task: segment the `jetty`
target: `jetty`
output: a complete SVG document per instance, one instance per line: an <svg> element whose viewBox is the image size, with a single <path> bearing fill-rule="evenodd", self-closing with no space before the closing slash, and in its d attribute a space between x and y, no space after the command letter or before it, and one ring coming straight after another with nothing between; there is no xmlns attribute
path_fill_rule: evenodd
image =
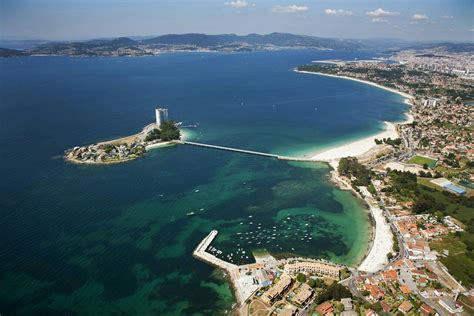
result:
<svg viewBox="0 0 474 316"><path fill-rule="evenodd" d="M219 232L216 230L212 230L207 237L205 237L195 249L193 253L193 256L205 262L217 267L224 269L228 271L237 269L238 271L238 266L234 264L230 263L218 258L210 253L206 252L211 243L215 238Z"/></svg>
<svg viewBox="0 0 474 316"><path fill-rule="evenodd" d="M228 274L236 296L237 302L239 306L243 306L243 304L248 297L250 297L254 290L256 290L252 288L249 292L249 288L240 282L240 267L234 264L230 263L218 258L212 254L211 254L206 251L209 247L212 242L218 234L218 230L212 230L198 245L193 252L193 256L198 259L215 267L223 269Z"/></svg>
<svg viewBox="0 0 474 316"><path fill-rule="evenodd" d="M214 149L226 151L230 151L235 152L252 155L268 157L275 158L279 160L298 161L314 162L314 160L310 158L302 157L297 157L283 156L275 154L268 153L248 150L230 147L215 145L195 142L185 141L176 141L176 143L181 144L194 146Z"/></svg>

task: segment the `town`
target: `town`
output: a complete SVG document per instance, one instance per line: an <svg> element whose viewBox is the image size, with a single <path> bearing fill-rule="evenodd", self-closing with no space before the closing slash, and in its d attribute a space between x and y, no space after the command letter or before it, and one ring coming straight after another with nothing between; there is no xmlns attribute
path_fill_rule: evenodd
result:
<svg viewBox="0 0 474 316"><path fill-rule="evenodd" d="M224 267L233 283L240 307L239 312L244 315L470 315L474 312L474 277L472 273L474 242L474 162L473 133L474 108L471 101L474 97L473 60L471 55L453 53L444 59L435 58L440 52L399 52L391 58L398 63L366 62L342 62L299 66L298 70L360 79L398 90L410 95L410 120L396 125L399 139L375 139L377 146L358 157L341 158L334 174L336 180L373 207L380 209L393 237L393 250L387 253L386 263L375 272L307 258L274 259L270 254L255 258L257 263L240 266L223 264L209 253L195 256L216 266Z"/></svg>

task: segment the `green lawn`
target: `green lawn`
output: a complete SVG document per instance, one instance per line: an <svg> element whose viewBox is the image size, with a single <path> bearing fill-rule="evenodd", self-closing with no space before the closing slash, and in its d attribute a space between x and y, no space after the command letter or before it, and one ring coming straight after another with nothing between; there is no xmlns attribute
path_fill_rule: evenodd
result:
<svg viewBox="0 0 474 316"><path fill-rule="evenodd" d="M438 191L443 191L443 188L431 182L432 179L433 181L433 178L429 178L417 177L417 183L425 186L429 187Z"/></svg>
<svg viewBox="0 0 474 316"><path fill-rule="evenodd" d="M436 165L436 161L432 159L420 156L415 156L408 160L409 165L410 164L417 164L421 166L422 166L426 163L430 169L433 169Z"/></svg>
<svg viewBox="0 0 474 316"><path fill-rule="evenodd" d="M420 194L425 194L430 196L434 198L439 205L445 205L444 215L450 215L459 220L463 223L467 225L474 217L473 208L461 204L458 199L461 199L461 197L457 197L452 194L448 194L447 192L442 192L438 191L438 188L435 189L425 186L425 184L420 181L418 186Z"/></svg>
<svg viewBox="0 0 474 316"><path fill-rule="evenodd" d="M449 257L441 257L441 262L446 266L449 271L458 281L462 281L463 284L469 287L474 284L474 261L472 258L472 254L469 253L466 243L470 243L469 239L472 239L473 235L468 233L464 233L459 237L453 234L448 235L441 240L434 241L430 244L431 248L440 252L444 249L449 251Z"/></svg>

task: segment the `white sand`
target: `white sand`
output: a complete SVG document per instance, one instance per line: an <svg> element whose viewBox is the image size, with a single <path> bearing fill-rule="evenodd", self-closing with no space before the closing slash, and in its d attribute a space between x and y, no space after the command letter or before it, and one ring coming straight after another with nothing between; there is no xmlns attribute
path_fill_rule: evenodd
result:
<svg viewBox="0 0 474 316"><path fill-rule="evenodd" d="M360 271L364 271L373 273L378 271L382 269L388 261L387 254L392 251L393 246L392 233L389 225L386 221L381 209L377 207L371 206L370 211L375 221L375 237L371 248L368 254L358 268Z"/></svg>
<svg viewBox="0 0 474 316"><path fill-rule="evenodd" d="M374 229L374 237L371 248L365 259L363 261L358 268L359 270L373 273L382 269L388 261L387 254L393 250L393 236L390 227L385 218L382 210L378 207L376 202L373 197L368 191L366 187L359 187L365 200L369 205L369 209L375 222Z"/></svg>
<svg viewBox="0 0 474 316"><path fill-rule="evenodd" d="M339 158L362 155L376 146L375 139L391 138L393 139L399 137L394 123L385 122L385 128L383 132L363 139L332 148L316 154L310 158L314 160L328 162L333 168L337 167ZM340 76L328 74L295 70L295 72L309 74L325 76L356 81L383 89L400 95L406 98L404 102L409 105L411 105L411 100L413 96L391 88L388 88L372 82L345 76ZM413 122L413 118L411 114L405 112L406 120L399 123L404 124Z"/></svg>
<svg viewBox="0 0 474 316"><path fill-rule="evenodd" d="M318 161L333 162L341 158L351 156L357 156L361 155L365 153L371 149L376 146L375 139L391 138L393 139L399 137L394 124L389 122L385 122L385 130L378 134L359 140L330 149L314 155L310 158Z"/></svg>
<svg viewBox="0 0 474 316"><path fill-rule="evenodd" d="M393 250L393 235L381 209L377 207L377 203L365 187L360 187L365 200L369 205L369 209L375 222L374 228L374 237L371 248L367 255L359 267L359 270L373 273L378 271L383 268L388 261L387 254ZM312 159L327 162L336 170L338 165L339 159L343 157L362 155L371 149L376 146L374 139L390 138L389 137L393 139L399 137L394 123L386 122L384 131L376 135L346 144L318 153L311 157ZM359 79L343 76L309 72L299 71L296 72L320 75L339 78L356 81L374 86L400 95L406 98L405 103L412 106L411 100L414 96L390 88L384 87L375 83ZM406 120L400 124L405 124L413 122L413 115L406 113ZM335 170L335 179L339 179Z"/></svg>
<svg viewBox="0 0 474 316"><path fill-rule="evenodd" d="M346 76L342 76L329 74L315 72L303 71L299 71L295 69L295 72L309 74L338 78L350 80L359 82L363 83L383 89L400 95L408 99L412 99L413 97L412 95L405 93L395 89L386 87L373 82L368 81L360 79L350 77Z"/></svg>

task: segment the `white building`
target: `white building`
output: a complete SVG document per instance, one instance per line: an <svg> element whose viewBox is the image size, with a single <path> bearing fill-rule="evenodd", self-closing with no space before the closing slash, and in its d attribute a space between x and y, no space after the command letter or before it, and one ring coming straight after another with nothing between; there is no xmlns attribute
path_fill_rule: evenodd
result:
<svg viewBox="0 0 474 316"><path fill-rule="evenodd" d="M168 119L168 109L162 108L157 108L155 109L156 123L157 127L160 128L162 123Z"/></svg>
<svg viewBox="0 0 474 316"><path fill-rule="evenodd" d="M431 98L432 99L428 99L424 100L423 106L424 105L426 107L436 107L438 105L439 101L439 99Z"/></svg>

